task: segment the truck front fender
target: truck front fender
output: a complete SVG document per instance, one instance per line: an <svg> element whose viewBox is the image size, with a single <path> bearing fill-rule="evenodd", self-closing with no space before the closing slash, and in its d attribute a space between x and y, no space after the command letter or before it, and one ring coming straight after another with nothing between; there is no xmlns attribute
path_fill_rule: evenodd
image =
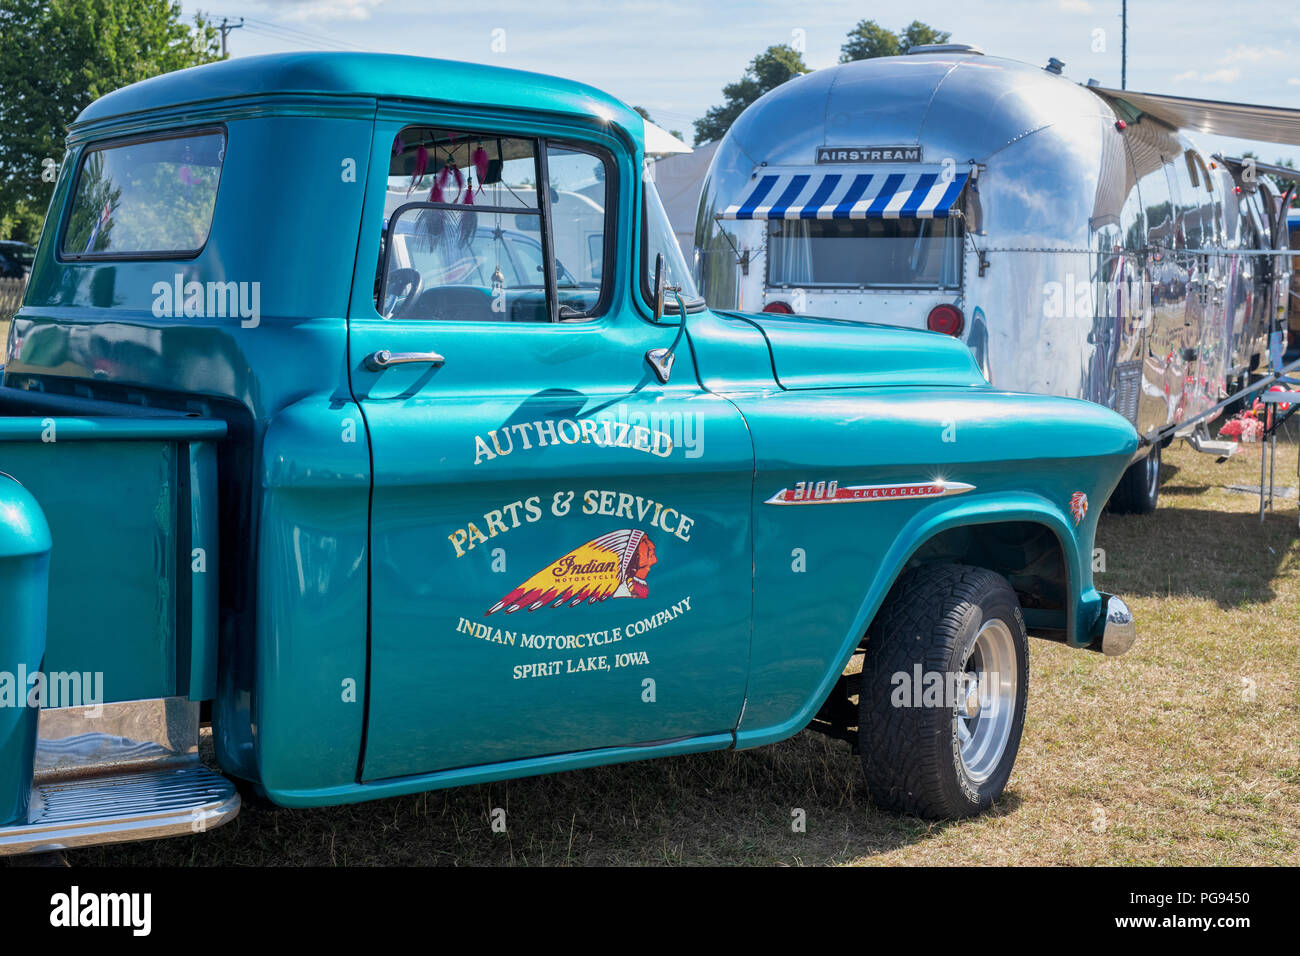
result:
<svg viewBox="0 0 1300 956"><path fill-rule="evenodd" d="M1003 489L964 499L937 499L919 510L902 525L858 592L862 596L851 616L836 634L806 634L810 640L796 651L790 644L801 639L801 627L782 628L779 622L756 621L749 698L737 735L737 748L759 746L792 736L809 723L860 645L874 617L895 582L913 560L931 544L954 530L975 526L1031 525L1050 531L1059 548L1064 577L1064 638L1071 646L1084 647L1093 641L1094 624L1101 614L1104 598L1091 584L1091 544L1097 515L1086 515L1077 526L1060 506L1040 494ZM818 680L804 682L810 667L820 668ZM771 652L779 633L784 660Z"/></svg>

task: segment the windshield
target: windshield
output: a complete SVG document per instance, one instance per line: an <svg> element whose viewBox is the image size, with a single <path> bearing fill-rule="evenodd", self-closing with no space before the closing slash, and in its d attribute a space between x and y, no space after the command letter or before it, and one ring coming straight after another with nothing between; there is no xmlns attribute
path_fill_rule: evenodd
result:
<svg viewBox="0 0 1300 956"><path fill-rule="evenodd" d="M671 224L652 180L646 178L644 182L645 192L644 210L644 256L643 269L645 289L653 295L655 265L657 254L663 254L665 261L667 287L680 286L680 295L688 307L703 302L690 269L679 245ZM665 295L665 311L676 311L676 304L671 292Z"/></svg>
<svg viewBox="0 0 1300 956"><path fill-rule="evenodd" d="M960 286L963 239L960 217L938 219L780 219L768 221L768 283L775 287L895 288L955 289Z"/></svg>

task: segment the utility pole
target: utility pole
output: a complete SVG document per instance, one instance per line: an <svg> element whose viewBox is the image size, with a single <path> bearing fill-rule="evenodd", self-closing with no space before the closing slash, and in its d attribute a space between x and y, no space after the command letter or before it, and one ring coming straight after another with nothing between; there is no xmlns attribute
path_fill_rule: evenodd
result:
<svg viewBox="0 0 1300 956"><path fill-rule="evenodd" d="M1122 0L1121 29L1121 89L1126 89L1127 40L1127 0Z"/></svg>
<svg viewBox="0 0 1300 956"><path fill-rule="evenodd" d="M218 27L221 35L221 56L224 60L227 56L227 36L230 31L240 28L244 26L244 20L241 16L238 23L233 23L224 16L221 23Z"/></svg>

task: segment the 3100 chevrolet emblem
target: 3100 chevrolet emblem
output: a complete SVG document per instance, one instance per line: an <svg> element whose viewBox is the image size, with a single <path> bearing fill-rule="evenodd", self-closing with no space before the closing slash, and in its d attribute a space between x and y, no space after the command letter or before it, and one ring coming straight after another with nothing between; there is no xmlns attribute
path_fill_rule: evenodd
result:
<svg viewBox="0 0 1300 956"><path fill-rule="evenodd" d="M856 502L906 498L936 498L960 494L975 489L971 484L937 479L920 483L840 486L837 481L798 482L791 488L783 488L767 500L766 504L783 505L801 505Z"/></svg>

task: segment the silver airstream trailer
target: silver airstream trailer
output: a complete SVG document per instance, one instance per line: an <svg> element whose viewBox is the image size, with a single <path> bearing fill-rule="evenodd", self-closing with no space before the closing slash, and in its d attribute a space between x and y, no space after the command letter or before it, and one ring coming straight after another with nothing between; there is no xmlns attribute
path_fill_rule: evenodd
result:
<svg viewBox="0 0 1300 956"><path fill-rule="evenodd" d="M1271 184L1196 149L1172 123L1109 93L1064 79L1055 60L1046 70L954 45L820 69L778 87L745 110L718 146L701 190L694 253L700 289L714 308L802 315L890 324L951 334L967 342L991 383L1004 388L1082 398L1111 407L1132 420L1145 442L1110 502L1115 511L1149 513L1158 499L1160 448L1175 436L1220 455L1233 450L1210 440L1203 418L1266 364L1268 336L1283 315L1289 264L1283 256L1265 252L1286 242Z"/></svg>

